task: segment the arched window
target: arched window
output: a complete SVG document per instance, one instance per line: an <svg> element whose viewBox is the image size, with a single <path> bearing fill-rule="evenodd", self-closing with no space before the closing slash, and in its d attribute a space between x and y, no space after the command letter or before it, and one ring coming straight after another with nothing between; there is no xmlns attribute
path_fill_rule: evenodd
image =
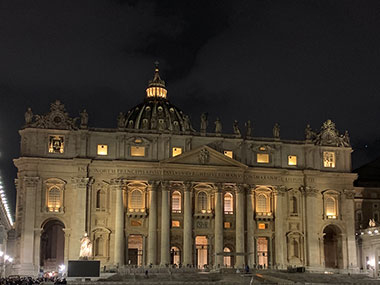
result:
<svg viewBox="0 0 380 285"><path fill-rule="evenodd" d="M133 190L130 195L130 207L133 209L142 209L143 207L143 195L141 191L139 190Z"/></svg>
<svg viewBox="0 0 380 285"><path fill-rule="evenodd" d="M258 194L256 200L257 198L256 205L256 212L264 213L269 212L268 205L268 199L266 195L264 194Z"/></svg>
<svg viewBox="0 0 380 285"><path fill-rule="evenodd" d="M50 188L48 192L48 205L49 211L54 212L58 212L61 206L61 191L59 188L55 187L51 188Z"/></svg>
<svg viewBox="0 0 380 285"><path fill-rule="evenodd" d="M292 197L292 209L291 209L293 214L297 214L298 212L298 208L297 197L293 196Z"/></svg>
<svg viewBox="0 0 380 285"><path fill-rule="evenodd" d="M298 243L294 238L292 242L293 248L293 256L298 258L299 256L299 252Z"/></svg>
<svg viewBox="0 0 380 285"><path fill-rule="evenodd" d="M104 256L104 241L102 237L100 236L101 237L97 237L95 241L95 256Z"/></svg>
<svg viewBox="0 0 380 285"><path fill-rule="evenodd" d="M181 193L177 191L174 191L172 195L172 212L175 213L181 213Z"/></svg>
<svg viewBox="0 0 380 285"><path fill-rule="evenodd" d="M226 193L224 196L224 213L227 214L233 214L233 195L230 193Z"/></svg>
<svg viewBox="0 0 380 285"><path fill-rule="evenodd" d="M327 216L332 218L336 218L337 213L336 212L336 200L332 197L327 197L325 201L325 205L326 213Z"/></svg>
<svg viewBox="0 0 380 285"><path fill-rule="evenodd" d="M104 209L105 207L105 194L104 190L101 190L101 189L96 192L96 208L99 209Z"/></svg>
<svg viewBox="0 0 380 285"><path fill-rule="evenodd" d="M198 210L203 213L207 211L207 194L204 192L199 192L198 197Z"/></svg>

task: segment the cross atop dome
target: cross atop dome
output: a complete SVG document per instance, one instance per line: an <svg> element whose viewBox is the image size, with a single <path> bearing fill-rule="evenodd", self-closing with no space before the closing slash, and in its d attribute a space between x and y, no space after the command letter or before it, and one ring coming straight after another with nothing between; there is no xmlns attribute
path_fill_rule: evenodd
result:
<svg viewBox="0 0 380 285"><path fill-rule="evenodd" d="M148 99L153 98L157 98L166 99L167 95L167 89L166 91L165 81L164 81L160 78L159 71L159 63L157 60L155 63L155 70L153 80L149 80L148 88L146 89L147 97Z"/></svg>

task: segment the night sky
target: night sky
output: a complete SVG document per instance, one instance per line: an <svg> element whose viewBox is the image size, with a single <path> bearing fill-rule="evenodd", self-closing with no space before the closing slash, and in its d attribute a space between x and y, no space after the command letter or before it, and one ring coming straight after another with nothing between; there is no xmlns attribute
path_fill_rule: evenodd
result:
<svg viewBox="0 0 380 285"><path fill-rule="evenodd" d="M243 131L245 122L249 119L253 122L254 136L272 137L273 123L280 122L282 139L303 139L306 123L318 130L325 119L332 119L341 133L349 129L353 150L353 168L357 167L380 156L380 78L380 1L310 1L267 0L255 1L162 1L32 1L0 0L0 167L2 178L12 204L15 199L14 179L17 171L11 160L19 156L19 131L24 121L24 113L29 105L35 114L48 113L51 102L60 98L71 116L76 117L83 108L88 110L90 127L116 127L116 119L119 112L126 112L144 99L147 82L153 77L154 61L159 60L161 77L167 82L169 100L191 116L194 128L199 130L199 117L202 112L209 112L209 132L213 131L214 122L217 116L223 121L223 131L232 132L232 121L237 118Z"/></svg>

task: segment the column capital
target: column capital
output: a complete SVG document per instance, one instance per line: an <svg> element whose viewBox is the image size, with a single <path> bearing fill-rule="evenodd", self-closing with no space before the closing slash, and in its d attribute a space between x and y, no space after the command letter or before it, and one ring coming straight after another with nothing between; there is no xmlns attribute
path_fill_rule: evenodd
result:
<svg viewBox="0 0 380 285"><path fill-rule="evenodd" d="M248 188L249 190L249 185L247 184L237 184L235 188L236 194L244 194L247 190Z"/></svg>
<svg viewBox="0 0 380 285"><path fill-rule="evenodd" d="M315 197L319 194L319 190L315 188L317 187L307 186L300 186L300 191L304 193L306 197L307 196L311 197Z"/></svg>
<svg viewBox="0 0 380 285"><path fill-rule="evenodd" d="M88 185L89 179L90 178L84 177L72 177L71 179L71 183L78 186L80 188L84 188Z"/></svg>
<svg viewBox="0 0 380 285"><path fill-rule="evenodd" d="M24 181L24 185L27 187L36 187L39 181L40 181L40 177L34 177L27 176L23 177Z"/></svg>
<svg viewBox="0 0 380 285"><path fill-rule="evenodd" d="M276 195L284 196L285 193L290 190L290 189L283 185L278 185L273 187L274 193Z"/></svg>
<svg viewBox="0 0 380 285"><path fill-rule="evenodd" d="M191 191L193 186L192 182L186 181L182 184L184 185L184 190L185 192L189 192Z"/></svg>
<svg viewBox="0 0 380 285"><path fill-rule="evenodd" d="M161 185L162 181L155 180L151 180L149 181L148 182L148 187L147 185L148 191L157 191L158 187Z"/></svg>
<svg viewBox="0 0 380 285"><path fill-rule="evenodd" d="M344 189L343 192L347 200L348 199L354 199L355 195L355 190L353 189Z"/></svg>

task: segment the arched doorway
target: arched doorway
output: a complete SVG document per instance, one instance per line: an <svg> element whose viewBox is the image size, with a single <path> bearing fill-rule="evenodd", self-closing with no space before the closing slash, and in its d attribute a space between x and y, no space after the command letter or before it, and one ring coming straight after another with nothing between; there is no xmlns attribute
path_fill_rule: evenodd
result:
<svg viewBox="0 0 380 285"><path fill-rule="evenodd" d="M196 255L197 267L202 269L208 266L208 240L207 236L196 236L195 242L196 244Z"/></svg>
<svg viewBox="0 0 380 285"><path fill-rule="evenodd" d="M225 247L223 251L224 251L224 254L223 263L225 267L229 268L233 266L234 262L232 258L232 251L229 247Z"/></svg>
<svg viewBox="0 0 380 285"><path fill-rule="evenodd" d="M333 225L329 225L324 228L323 234L324 253L325 267L328 268L343 268L343 256L342 243L341 230L337 226Z"/></svg>
<svg viewBox="0 0 380 285"><path fill-rule="evenodd" d="M176 246L172 246L171 249L171 264L174 265L174 264L178 266L181 262L181 254L180 249Z"/></svg>
<svg viewBox="0 0 380 285"><path fill-rule="evenodd" d="M64 263L64 253L65 237L63 229L65 228L64 224L58 220L50 220L44 224L41 236L40 249L40 266L46 271L58 271L58 266Z"/></svg>
<svg viewBox="0 0 380 285"><path fill-rule="evenodd" d="M135 235L133 234L128 236L128 263L129 265L142 266L143 264L143 236L141 235Z"/></svg>

